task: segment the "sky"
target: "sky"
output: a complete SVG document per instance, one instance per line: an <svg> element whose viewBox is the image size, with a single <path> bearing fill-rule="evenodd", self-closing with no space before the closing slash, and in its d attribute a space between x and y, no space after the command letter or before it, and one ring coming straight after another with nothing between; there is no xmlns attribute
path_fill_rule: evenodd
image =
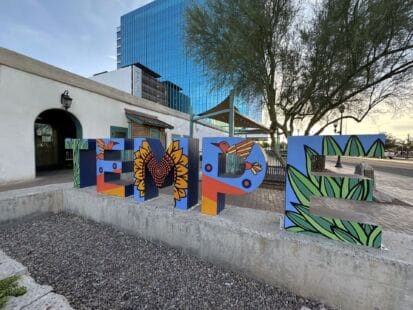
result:
<svg viewBox="0 0 413 310"><path fill-rule="evenodd" d="M0 47L6 48L58 67L86 77L92 76L94 73L116 69L116 27L120 25L120 16L152 1L152 0L24 0L0 0Z"/></svg>
<svg viewBox="0 0 413 310"><path fill-rule="evenodd" d="M153 0L0 0L0 46L83 76L90 77L95 73L116 69L116 27L120 25L120 16L152 1ZM345 121L343 133L352 134L388 132L401 139L406 139L408 134L413 137L412 105L405 110L394 113L374 113L369 115L361 125L351 121ZM328 134L333 132L333 126L324 133Z"/></svg>

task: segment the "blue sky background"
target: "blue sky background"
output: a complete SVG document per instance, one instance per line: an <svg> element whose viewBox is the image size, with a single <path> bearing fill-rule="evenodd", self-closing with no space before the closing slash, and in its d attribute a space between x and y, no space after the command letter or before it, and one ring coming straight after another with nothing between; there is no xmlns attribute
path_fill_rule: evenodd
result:
<svg viewBox="0 0 413 310"><path fill-rule="evenodd" d="M153 0L20 0L0 0L0 46L28 56L80 75L88 77L95 73L116 68L116 27L120 25L120 16Z"/></svg>

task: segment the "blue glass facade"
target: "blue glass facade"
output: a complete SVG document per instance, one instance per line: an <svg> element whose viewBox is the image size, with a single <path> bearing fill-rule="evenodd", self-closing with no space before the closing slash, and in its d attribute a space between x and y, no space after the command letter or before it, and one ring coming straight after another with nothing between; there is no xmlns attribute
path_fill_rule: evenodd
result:
<svg viewBox="0 0 413 310"><path fill-rule="evenodd" d="M118 34L118 67L122 67L137 63L140 63L161 75L160 80L170 82L182 88L180 96L176 89L172 89L174 101L170 106L184 112L188 111L189 99L195 113L201 113L221 102L229 94L229 90L212 91L210 83L204 74L203 68L189 59L185 52L184 41L184 14L186 7L194 0L157 0L122 16L120 30ZM240 111L256 119L257 115L252 115L246 111L246 105L236 103ZM197 0L198 4L204 0Z"/></svg>

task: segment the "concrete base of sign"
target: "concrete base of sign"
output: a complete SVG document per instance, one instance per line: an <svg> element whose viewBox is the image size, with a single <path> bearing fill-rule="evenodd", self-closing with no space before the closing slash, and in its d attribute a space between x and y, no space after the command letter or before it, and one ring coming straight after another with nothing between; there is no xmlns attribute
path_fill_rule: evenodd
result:
<svg viewBox="0 0 413 310"><path fill-rule="evenodd" d="M131 198L123 199L97 194L94 187L82 189L71 189L66 186L61 189L62 198L52 202L61 204L45 207L50 211L63 211L79 215L97 222L109 224L121 230L144 237L149 240L163 242L173 247L182 249L212 262L274 285L285 288L303 296L315 298L342 309L413 309L413 236L383 231L383 243L386 249L378 250L365 247L348 245L318 237L289 232L280 229L280 216L276 213L229 206L218 216L212 217L201 214L197 206L188 211L174 209L171 197L162 195L152 200L142 203L137 203ZM14 205L18 210L21 196ZM55 187L49 191L59 192ZM0 214L2 203L0 194Z"/></svg>

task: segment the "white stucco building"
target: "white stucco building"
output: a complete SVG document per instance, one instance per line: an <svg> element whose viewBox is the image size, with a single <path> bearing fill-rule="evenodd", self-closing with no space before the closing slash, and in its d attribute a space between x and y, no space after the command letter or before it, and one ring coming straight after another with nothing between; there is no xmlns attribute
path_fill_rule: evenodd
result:
<svg viewBox="0 0 413 310"><path fill-rule="evenodd" d="M145 136L163 136L167 145L174 136L189 136L189 119L188 115L159 104L132 95L14 52L0 47L0 184L15 181L27 180L35 178L37 170L44 164L39 157L46 158L58 166L62 164L63 157L62 142L65 136L81 138L130 137L141 132ZM195 124L194 137L200 139L206 136L227 136L226 132L207 124ZM60 103L61 94L66 91L73 100L70 108L66 112ZM56 148L51 151L48 147L54 140ZM127 117L125 110L137 117ZM49 155L38 156L39 151Z"/></svg>

